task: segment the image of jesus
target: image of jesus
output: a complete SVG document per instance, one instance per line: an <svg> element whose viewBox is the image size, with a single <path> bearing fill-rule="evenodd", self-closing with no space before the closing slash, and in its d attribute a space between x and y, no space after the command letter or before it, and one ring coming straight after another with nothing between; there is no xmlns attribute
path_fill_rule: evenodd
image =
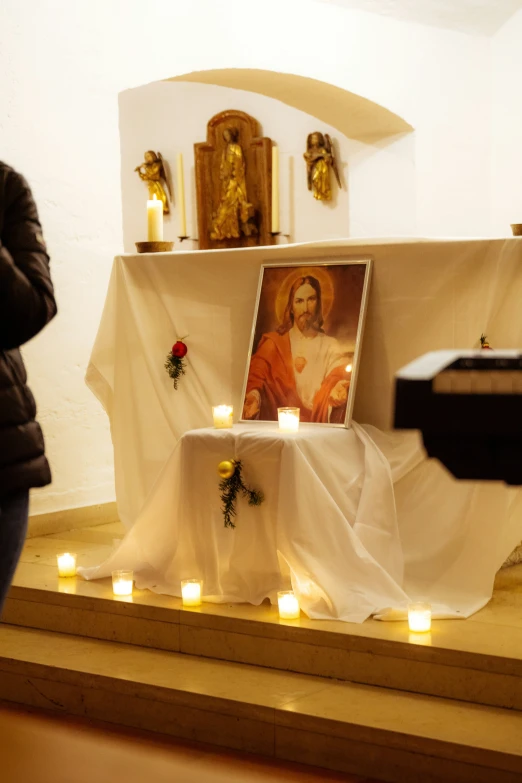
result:
<svg viewBox="0 0 522 783"><path fill-rule="evenodd" d="M324 330L321 286L318 279L311 275L297 277L291 287L282 321L276 331L264 333L251 359L243 409L243 419L276 421L278 407L299 407L300 419L305 422L343 423L350 384L351 366L347 366L349 359L335 338L327 335Z"/></svg>

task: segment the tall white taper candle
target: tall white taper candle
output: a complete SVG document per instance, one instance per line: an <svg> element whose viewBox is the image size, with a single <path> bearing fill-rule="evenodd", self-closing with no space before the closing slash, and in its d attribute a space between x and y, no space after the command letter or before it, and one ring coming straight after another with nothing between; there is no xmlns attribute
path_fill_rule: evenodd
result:
<svg viewBox="0 0 522 783"><path fill-rule="evenodd" d="M185 193L184 178L183 157L182 153L178 153L177 160L177 183L178 187L177 198L177 202L179 218L179 237L187 237L186 218L186 208Z"/></svg>
<svg viewBox="0 0 522 783"><path fill-rule="evenodd" d="M279 190L279 150L278 146L274 145L272 147L272 205L271 228L271 233L278 233L280 229Z"/></svg>

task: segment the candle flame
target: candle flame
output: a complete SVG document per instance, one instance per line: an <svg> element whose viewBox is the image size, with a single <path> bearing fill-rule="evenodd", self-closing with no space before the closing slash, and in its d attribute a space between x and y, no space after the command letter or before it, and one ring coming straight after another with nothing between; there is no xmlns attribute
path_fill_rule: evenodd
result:
<svg viewBox="0 0 522 783"><path fill-rule="evenodd" d="M345 369L347 373L352 371L352 364L348 364Z"/></svg>
<svg viewBox="0 0 522 783"><path fill-rule="evenodd" d="M157 200L157 196L154 192L153 196L153 200L155 201Z"/></svg>

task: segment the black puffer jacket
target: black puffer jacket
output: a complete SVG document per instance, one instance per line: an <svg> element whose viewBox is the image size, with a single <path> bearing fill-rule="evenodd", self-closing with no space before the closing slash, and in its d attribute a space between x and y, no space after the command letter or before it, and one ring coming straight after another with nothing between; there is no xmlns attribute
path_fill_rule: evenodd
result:
<svg viewBox="0 0 522 783"><path fill-rule="evenodd" d="M29 188L23 177L0 161L0 499L15 492L50 483L51 478L49 466L45 457L42 431L35 420L36 408L33 397L27 386L25 368L18 348L37 334L55 316L56 308L49 269L49 263L36 208Z"/></svg>

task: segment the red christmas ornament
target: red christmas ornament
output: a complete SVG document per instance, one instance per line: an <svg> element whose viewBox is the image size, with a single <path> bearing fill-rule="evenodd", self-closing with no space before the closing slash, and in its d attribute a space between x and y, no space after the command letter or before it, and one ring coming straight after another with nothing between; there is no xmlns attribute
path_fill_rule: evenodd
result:
<svg viewBox="0 0 522 783"><path fill-rule="evenodd" d="M172 356L179 358L184 358L187 353L188 349L186 345L183 341L177 341L172 348Z"/></svg>

